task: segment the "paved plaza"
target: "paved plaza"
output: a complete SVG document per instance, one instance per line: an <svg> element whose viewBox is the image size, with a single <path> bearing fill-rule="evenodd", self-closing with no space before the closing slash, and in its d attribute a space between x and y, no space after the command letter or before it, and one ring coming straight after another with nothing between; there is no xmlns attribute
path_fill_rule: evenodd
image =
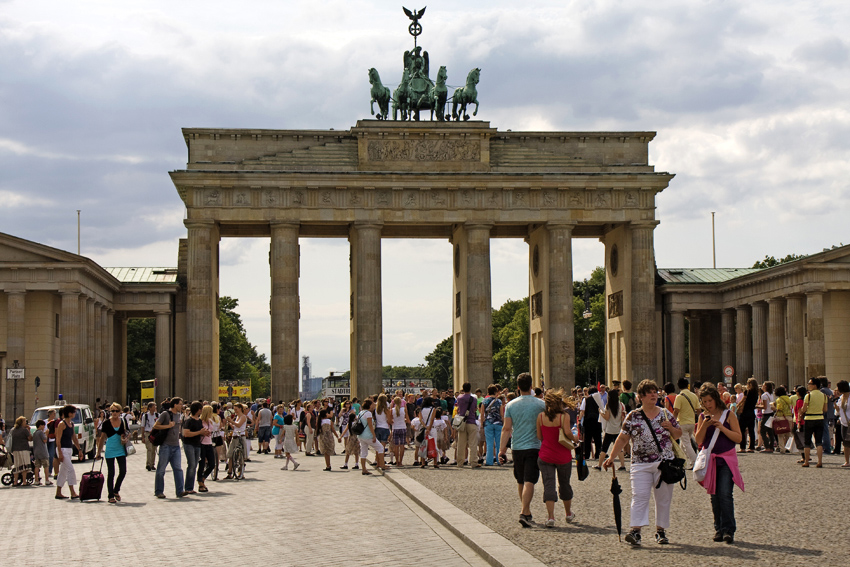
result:
<svg viewBox="0 0 850 567"><path fill-rule="evenodd" d="M668 565L714 564L722 561L756 565L837 564L842 557L845 528L838 512L850 471L839 469L842 457L826 456L824 469L801 469L793 456L750 454L741 458L747 493L736 492L737 542L734 546L712 542L712 517L706 492L694 483L685 491L675 488L669 547L646 541L640 550L618 542L613 521L609 474L593 471L584 483L573 478L575 524L564 524L560 502L556 509L557 527L522 529L517 522L518 502L510 467L420 469L409 467L363 478L359 471L339 471L343 456L332 457L334 471L327 473L321 457L301 457L299 471L281 471L282 460L253 454L244 481L208 482L210 493L175 499L171 472L166 473L166 500L153 497L154 472L146 472L142 453L128 458L128 473L119 505L98 502L55 501L52 487L0 488L0 513L5 520L3 565L48 565L63 557L69 565L100 565L136 557L142 564L182 557L208 558L241 555L286 565L306 565L318 561L350 565L484 566L489 564L516 567L607 564L652 565L662 561ZM627 473L617 473L624 490L622 497L626 526L630 493ZM536 522L546 520L540 491L531 506ZM90 462L76 465L78 477L92 466Z"/></svg>

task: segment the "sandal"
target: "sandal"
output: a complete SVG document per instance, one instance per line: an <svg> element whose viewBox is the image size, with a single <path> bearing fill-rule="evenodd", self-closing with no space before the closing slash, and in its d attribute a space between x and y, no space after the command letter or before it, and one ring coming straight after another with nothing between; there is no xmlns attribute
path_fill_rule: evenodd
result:
<svg viewBox="0 0 850 567"><path fill-rule="evenodd" d="M114 504L117 502L115 498L113 497L108 499L108 502Z"/></svg>
<svg viewBox="0 0 850 567"><path fill-rule="evenodd" d="M204 486L199 486L198 492L205 493L210 491Z"/></svg>
<svg viewBox="0 0 850 567"><path fill-rule="evenodd" d="M366 470L364 470L360 473L365 476L366 475L372 475L372 473Z"/></svg>
<svg viewBox="0 0 850 567"><path fill-rule="evenodd" d="M803 468L808 468L810 467L809 463L805 463L801 465Z"/></svg>
<svg viewBox="0 0 850 567"><path fill-rule="evenodd" d="M119 494L115 492L114 497L119 503L121 500L121 498Z"/></svg>
<svg viewBox="0 0 850 567"><path fill-rule="evenodd" d="M818 464L817 463L816 468L823 468L823 465L822 464Z"/></svg>

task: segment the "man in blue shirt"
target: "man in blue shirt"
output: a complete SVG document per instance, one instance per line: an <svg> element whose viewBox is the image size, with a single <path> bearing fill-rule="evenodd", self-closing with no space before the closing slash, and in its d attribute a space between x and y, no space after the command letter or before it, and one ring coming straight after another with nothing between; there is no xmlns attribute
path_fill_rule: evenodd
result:
<svg viewBox="0 0 850 567"><path fill-rule="evenodd" d="M534 493L534 486L539 478L539 469L537 464L540 442L537 437L536 425L538 415L545 410L545 402L532 394L532 379L530 373L522 373L517 378L517 385L520 391L520 396L508 403L505 409L499 456L499 463L506 463L506 453L508 441L510 438L512 451L514 475L518 485L518 492L522 507L519 522L524 527L532 527L532 518L530 506Z"/></svg>

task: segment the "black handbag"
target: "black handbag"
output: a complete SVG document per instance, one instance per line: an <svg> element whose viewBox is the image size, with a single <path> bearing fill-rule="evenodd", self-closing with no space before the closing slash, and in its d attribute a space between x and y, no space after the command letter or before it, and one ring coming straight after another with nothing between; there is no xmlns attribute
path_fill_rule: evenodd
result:
<svg viewBox="0 0 850 567"><path fill-rule="evenodd" d="M577 475L579 481L583 481L587 478L589 474L589 470L585 459L583 453L584 452L583 445L583 441L576 445L575 450L576 469Z"/></svg>
<svg viewBox="0 0 850 567"><path fill-rule="evenodd" d="M686 489L687 483L685 469L685 460L680 458L675 458L671 459L662 459L659 464L660 478L656 488L659 488L662 482L669 484L674 484L679 483L682 488ZM663 454L662 448L650 421L642 410L640 412L659 450L659 454ZM661 411L667 411L662 408Z"/></svg>

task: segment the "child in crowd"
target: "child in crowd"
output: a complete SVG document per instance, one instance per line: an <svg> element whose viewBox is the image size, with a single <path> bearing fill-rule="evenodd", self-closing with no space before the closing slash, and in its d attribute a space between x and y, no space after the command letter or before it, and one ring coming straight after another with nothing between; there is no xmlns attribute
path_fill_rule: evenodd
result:
<svg viewBox="0 0 850 567"><path fill-rule="evenodd" d="M50 462L47 444L47 436L45 432L45 426L46 424L44 420L39 419L36 423L36 430L33 435L33 450L35 481L36 486L41 484L40 473L43 467L45 482L44 486L49 486L53 484L50 480L49 467Z"/></svg>
<svg viewBox="0 0 850 567"><path fill-rule="evenodd" d="M422 428L421 417L421 408L416 408L414 415L416 416L411 421L411 425L413 432L414 453L415 457L414 466L418 466L420 464L419 455L419 449L421 444L417 438Z"/></svg>
<svg viewBox="0 0 850 567"><path fill-rule="evenodd" d="M293 470L297 470L300 465L292 456L292 453L296 453L298 450L298 446L296 441L299 431L299 426L293 423L293 415L286 415L284 419L283 433L284 437L284 442L285 464L280 470L288 470L288 467L290 460L293 464Z"/></svg>

